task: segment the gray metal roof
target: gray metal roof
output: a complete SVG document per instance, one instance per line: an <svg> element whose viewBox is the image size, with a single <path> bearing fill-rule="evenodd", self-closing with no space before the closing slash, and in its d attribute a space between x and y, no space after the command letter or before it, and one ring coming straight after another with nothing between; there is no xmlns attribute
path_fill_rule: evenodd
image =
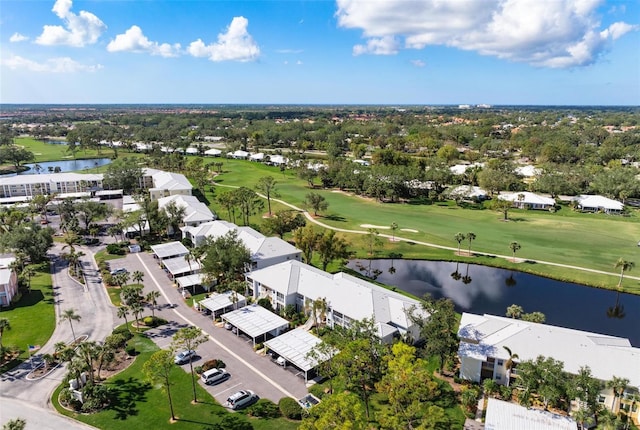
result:
<svg viewBox="0 0 640 430"><path fill-rule="evenodd" d="M254 304L222 315L222 318L230 323L246 334L255 339L257 337L275 330L288 327L289 322L285 319L256 304Z"/></svg>
<svg viewBox="0 0 640 430"><path fill-rule="evenodd" d="M183 256L189 253L189 250L181 242L175 241L167 243L155 245L151 245L152 250L158 258L163 259L169 257Z"/></svg>
<svg viewBox="0 0 640 430"><path fill-rule="evenodd" d="M234 306L231 292L227 292L223 293L215 293L209 297L205 299L200 301L200 305L205 307L213 312L214 312L230 307ZM237 293L237 303L234 304L237 306L243 306L244 303L246 303L246 299L242 294Z"/></svg>
<svg viewBox="0 0 640 430"><path fill-rule="evenodd" d="M305 372L314 368L321 362L325 361L331 357L326 357L322 360L319 360L315 357L310 357L308 353L323 341L314 335L303 329L298 328L290 331L279 336L264 343L268 348L283 357L297 367Z"/></svg>

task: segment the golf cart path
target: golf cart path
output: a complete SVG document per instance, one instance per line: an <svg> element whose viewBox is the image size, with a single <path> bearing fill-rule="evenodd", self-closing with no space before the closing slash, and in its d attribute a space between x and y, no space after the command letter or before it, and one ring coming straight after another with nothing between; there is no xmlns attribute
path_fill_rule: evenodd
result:
<svg viewBox="0 0 640 430"><path fill-rule="evenodd" d="M313 223L324 228L340 232L356 234L368 234L369 231L346 229L331 226L319 221L315 218L306 210L296 206L281 199L271 198L271 200L282 204L290 208L303 213L306 218ZM528 261L536 263L565 268L587 272L615 276L620 276L620 273L611 272L571 265L542 260L526 259ZM391 235L379 233L380 237L388 238L397 241L408 242L429 247L457 252L458 248L454 247L440 245L428 242L420 241L403 237L396 235ZM504 255L489 253L478 251L473 251L473 254L506 259L508 260L514 258L510 255ZM235 188L239 188L238 186L224 185L214 181L213 185L222 187ZM627 275L625 277L629 279L640 280L640 277ZM261 197L265 199L268 197L260 193L256 193Z"/></svg>

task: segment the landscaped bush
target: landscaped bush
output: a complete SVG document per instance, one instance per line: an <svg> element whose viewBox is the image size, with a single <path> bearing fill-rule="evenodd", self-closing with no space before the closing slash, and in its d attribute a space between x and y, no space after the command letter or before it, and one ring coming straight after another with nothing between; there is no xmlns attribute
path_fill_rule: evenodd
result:
<svg viewBox="0 0 640 430"><path fill-rule="evenodd" d="M281 413L279 407L274 403L270 400L266 399L259 399L255 404L250 406L247 410L248 415L258 418L276 418L280 417Z"/></svg>
<svg viewBox="0 0 640 430"><path fill-rule="evenodd" d="M226 365L222 360L218 359L213 359L205 362L202 366L202 370L205 371L209 370L213 368L224 368L227 366Z"/></svg>
<svg viewBox="0 0 640 430"><path fill-rule="evenodd" d="M321 399L323 398L325 394L324 387L321 385L316 384L312 386L311 386L309 390L310 393Z"/></svg>
<svg viewBox="0 0 640 430"><path fill-rule="evenodd" d="M136 355L137 353L134 345L127 345L125 349L125 353L126 352L128 356L132 357Z"/></svg>
<svg viewBox="0 0 640 430"><path fill-rule="evenodd" d="M112 243L107 245L106 249L109 254L116 255L123 255L126 253L124 248L117 244Z"/></svg>
<svg viewBox="0 0 640 430"><path fill-rule="evenodd" d="M129 329L126 325L121 325L123 326L116 327L112 332L113 335L119 334L123 335L126 339L127 340L131 339L133 336Z"/></svg>
<svg viewBox="0 0 640 430"><path fill-rule="evenodd" d="M271 301L267 298L262 298L258 300L257 304L262 307L268 310L273 312L273 307Z"/></svg>
<svg viewBox="0 0 640 430"><path fill-rule="evenodd" d="M280 400L278 405L281 413L287 418L295 420L301 420L302 418L303 410L299 403L293 399L289 397L285 397Z"/></svg>
<svg viewBox="0 0 640 430"><path fill-rule="evenodd" d="M199 375L203 373L204 372L203 368L204 367L199 365L194 367L194 372Z"/></svg>
<svg viewBox="0 0 640 430"><path fill-rule="evenodd" d="M105 340L105 344L112 347L113 349L117 349L121 348L125 345L129 338L123 334L119 333L115 334L113 334L108 336Z"/></svg>

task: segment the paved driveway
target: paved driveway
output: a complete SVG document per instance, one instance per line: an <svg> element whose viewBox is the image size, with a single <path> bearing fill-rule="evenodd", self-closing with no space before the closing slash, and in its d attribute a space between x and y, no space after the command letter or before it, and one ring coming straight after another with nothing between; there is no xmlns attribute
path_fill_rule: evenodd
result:
<svg viewBox="0 0 640 430"><path fill-rule="evenodd" d="M226 368L232 376L225 382L212 386L206 386L199 382L222 404L230 394L241 389L249 389L257 393L260 397L269 399L277 403L283 397L301 398L308 393L303 377L283 368L272 362L268 356L258 355L253 349L252 343L245 338L237 336L221 327L215 326L210 316L206 316L192 308L190 299L187 304L151 253L130 254L123 258L111 261L111 268L125 267L131 273L137 269L145 273L144 284L144 294L152 290L159 290L163 295L158 301L160 309L155 313L169 321L170 325L150 331L149 335L160 348L167 348L170 344L173 333L181 326L192 325L199 327L209 336L209 340L197 349L199 356L193 365L200 365L210 359L218 358L225 362ZM189 364L181 366L188 372Z"/></svg>

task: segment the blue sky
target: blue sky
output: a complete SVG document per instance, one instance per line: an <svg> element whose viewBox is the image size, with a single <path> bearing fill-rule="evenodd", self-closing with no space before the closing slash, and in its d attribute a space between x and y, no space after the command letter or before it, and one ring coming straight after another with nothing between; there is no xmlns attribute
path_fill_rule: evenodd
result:
<svg viewBox="0 0 640 430"><path fill-rule="evenodd" d="M309 1L283 0L87 1L69 0L2 0L0 7L0 103L192 103L415 104L640 105L640 1L573 0L321 0Z"/></svg>

